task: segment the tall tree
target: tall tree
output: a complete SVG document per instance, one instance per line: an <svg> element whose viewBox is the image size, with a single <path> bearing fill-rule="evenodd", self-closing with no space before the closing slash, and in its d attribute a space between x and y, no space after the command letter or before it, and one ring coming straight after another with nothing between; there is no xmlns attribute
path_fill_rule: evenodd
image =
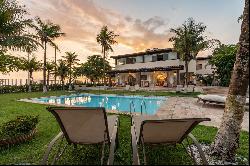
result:
<svg viewBox="0 0 250 166"><path fill-rule="evenodd" d="M181 58L185 63L185 84L188 85L189 79L188 67L189 63L192 59L195 59L198 53L203 50L207 48L209 43L207 39L206 41L206 36L204 36L204 33L206 29L206 26L202 23L196 23L194 19L192 18L188 18L181 27L175 28L177 29L171 29L170 31L174 33L174 36L169 39L169 41L174 42L173 44L174 48L180 56Z"/></svg>
<svg viewBox="0 0 250 166"><path fill-rule="evenodd" d="M56 64L57 60L57 51L60 51L58 47L56 45L54 48L54 70L56 73L57 67L57 62ZM54 78L54 83L55 85L57 80L57 76L55 73Z"/></svg>
<svg viewBox="0 0 250 166"><path fill-rule="evenodd" d="M47 78L47 86L49 86L49 81L51 73L54 69L54 63L52 62L47 62L46 64Z"/></svg>
<svg viewBox="0 0 250 166"><path fill-rule="evenodd" d="M40 61L37 61L35 57L33 57L29 60L30 59L23 59L22 61L23 65L22 65L21 69L25 71L28 71L29 75L29 79L27 80L31 81L29 83L29 90L27 91L31 92L33 80L33 72L41 70L42 65Z"/></svg>
<svg viewBox="0 0 250 166"><path fill-rule="evenodd" d="M68 75L69 71L69 68L68 67L62 59L59 59L58 61L59 63L57 67L56 75L60 77L63 88L64 91L65 79Z"/></svg>
<svg viewBox="0 0 250 166"><path fill-rule="evenodd" d="M78 55L74 52L65 52L66 54L67 55L62 57L65 58L66 65L68 66L69 70L69 90L72 90L72 80L73 68L76 67L74 66L78 64L77 62L80 60L78 59L77 58Z"/></svg>
<svg viewBox="0 0 250 166"><path fill-rule="evenodd" d="M209 65L210 64L216 67L216 71L217 77L220 81L220 86L224 86L228 87L230 82L231 77L231 73L233 69L236 57L237 49L237 45L230 44L232 45L227 45L221 44L220 46L213 51L213 55L209 61Z"/></svg>
<svg viewBox="0 0 250 166"><path fill-rule="evenodd" d="M231 161L235 159L236 150L239 146L239 141L241 126L243 120L244 112L244 107L246 100L246 95L247 89L249 85L249 0L245 0L245 6L243 14L243 19L241 27L241 32L238 45L239 47L236 55L236 59L230 83L229 90L226 101L226 104L221 124L214 141L211 146L211 154L215 155L221 158L226 161Z"/></svg>
<svg viewBox="0 0 250 166"><path fill-rule="evenodd" d="M88 56L87 62L83 63L79 68L78 71L79 75L81 75L85 76L91 80L91 82L95 82L94 83L98 80L103 77L104 73L111 70L111 66L110 66L108 61L105 60L99 55ZM105 65L105 69L103 68Z"/></svg>
<svg viewBox="0 0 250 166"><path fill-rule="evenodd" d="M8 49L14 50L27 51L27 49L31 49L36 50L36 49L39 44L35 35L28 33L27 28L33 27L32 26L32 20L30 19L26 19L28 14L24 6L19 5L16 0L0 0L0 51L3 52L7 50Z"/></svg>
<svg viewBox="0 0 250 166"><path fill-rule="evenodd" d="M100 33L98 34L96 38L97 42L101 45L102 49L103 57L105 61L106 59L106 57L109 51L113 52L112 44L113 45L118 42L115 39L118 35L113 32L115 31L110 31L107 26L103 26L101 29ZM105 87L106 85L106 73L104 70L104 76L103 74L104 82ZM107 67L103 66L104 69ZM105 63L104 64L105 66Z"/></svg>
<svg viewBox="0 0 250 166"><path fill-rule="evenodd" d="M35 21L36 19L37 26L34 26L37 32L37 34L40 38L40 40L42 44L44 47L44 54L43 71L43 92L47 92L46 81L46 61L47 55L46 57L47 51L47 44L49 44L54 47L57 47L53 40L66 34L62 32L60 26L49 21L44 22L38 17L36 17Z"/></svg>

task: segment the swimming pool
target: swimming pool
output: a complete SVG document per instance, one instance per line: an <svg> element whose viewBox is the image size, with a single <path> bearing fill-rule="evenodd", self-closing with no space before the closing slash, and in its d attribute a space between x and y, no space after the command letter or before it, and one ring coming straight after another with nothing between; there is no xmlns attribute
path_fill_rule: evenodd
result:
<svg viewBox="0 0 250 166"><path fill-rule="evenodd" d="M71 94L73 95L65 96L53 96L45 98L37 98L31 99L34 101L43 103L54 104L58 104L71 105L87 107L104 107L108 110L115 110L121 112L130 112L130 110L133 112L141 113L141 111L145 114L151 114L149 115L155 114L158 109L159 109L161 105L166 99L165 97L158 97L150 96L152 97L136 96L129 96L109 95L105 95L85 94Z"/></svg>

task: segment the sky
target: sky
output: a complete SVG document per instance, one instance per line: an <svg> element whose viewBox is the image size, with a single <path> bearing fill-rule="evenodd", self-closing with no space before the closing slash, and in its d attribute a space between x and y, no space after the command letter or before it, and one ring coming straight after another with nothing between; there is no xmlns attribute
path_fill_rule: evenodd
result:
<svg viewBox="0 0 250 166"><path fill-rule="evenodd" d="M43 20L49 20L54 23L60 25L66 36L55 40L61 51L58 54L59 57L65 55L65 51L76 52L81 62L85 62L88 56L95 54L101 54L101 47L96 41L96 36L103 25L106 25L117 34L120 36L116 38L119 43L113 46L114 52L108 55L111 56L143 51L150 48L167 48L172 47L172 43L169 42L169 38L174 34L170 34L170 29L179 27L187 18L192 17L198 22L204 23L207 27L205 34L208 39L219 39L222 43L229 44L234 44L238 42L241 24L237 22L238 17L242 14L244 6L244 0L154 0L19 0L20 3L26 6L31 18L38 16ZM19 71L20 74L12 73L1 77L9 78L15 76L22 78L28 74ZM48 59L53 61L54 55L54 48L48 47ZM43 53L41 49L33 54L42 61ZM206 56L212 53L210 49L199 54L199 56ZM18 51L13 54L20 56L25 56L27 55ZM39 79L41 74L35 74L35 78ZM111 65L115 62L110 59Z"/></svg>

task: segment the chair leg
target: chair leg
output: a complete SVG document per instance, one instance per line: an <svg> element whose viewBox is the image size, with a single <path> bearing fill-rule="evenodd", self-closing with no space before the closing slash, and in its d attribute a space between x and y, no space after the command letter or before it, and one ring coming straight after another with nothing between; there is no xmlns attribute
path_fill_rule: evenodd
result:
<svg viewBox="0 0 250 166"><path fill-rule="evenodd" d="M112 138L109 149L109 156L107 165L113 165L114 160L114 156L117 142L117 138L116 136L118 135L118 131L116 130L118 130L118 126L114 126L113 132L112 134Z"/></svg>
<svg viewBox="0 0 250 166"><path fill-rule="evenodd" d="M56 161L58 161L64 152L68 144L67 142L64 147L63 147L61 151L61 148L60 148L55 156L51 165L55 165ZM60 152L60 153L59 154L59 152Z"/></svg>
<svg viewBox="0 0 250 166"><path fill-rule="evenodd" d="M188 134L189 138L191 138L193 142L196 146L197 148L203 163L203 165L208 165L208 163L204 153L201 147L201 146L195 137L190 133Z"/></svg>
<svg viewBox="0 0 250 166"><path fill-rule="evenodd" d="M187 137L186 139L188 143L188 145L190 152L191 156L196 166L197 164L198 166L198 164L194 155L193 148L192 150L191 145Z"/></svg>
<svg viewBox="0 0 250 166"><path fill-rule="evenodd" d="M195 164L196 166L197 164L197 163L191 151L191 154L189 154L188 150L182 142L181 144L182 146L188 155L191 159L191 161L192 159ZM189 145L188 144L188 146L189 146ZM190 148L190 150L191 150L191 149Z"/></svg>
<svg viewBox="0 0 250 166"><path fill-rule="evenodd" d="M101 165L103 165L104 158L105 152L104 154L105 148L105 139L102 145L101 159Z"/></svg>
<svg viewBox="0 0 250 166"><path fill-rule="evenodd" d="M136 135L134 126L131 126L131 138L132 144L131 142L132 150L132 160L133 158L132 162L132 165L140 165L139 155L138 153L138 149Z"/></svg>
<svg viewBox="0 0 250 166"><path fill-rule="evenodd" d="M55 142L61 138L63 138L63 134L61 131L49 144L47 149L45 153L41 162L41 165L45 165L48 164L48 160L47 162L50 153L54 144L57 143Z"/></svg>
<svg viewBox="0 0 250 166"><path fill-rule="evenodd" d="M146 155L145 151L145 147L143 138L141 138L142 147L143 153L144 166L145 165L147 165Z"/></svg>

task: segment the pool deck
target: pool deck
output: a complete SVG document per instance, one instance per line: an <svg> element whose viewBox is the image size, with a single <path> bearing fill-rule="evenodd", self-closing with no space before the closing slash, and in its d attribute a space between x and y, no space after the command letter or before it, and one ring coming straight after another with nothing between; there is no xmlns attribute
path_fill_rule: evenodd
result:
<svg viewBox="0 0 250 166"><path fill-rule="evenodd" d="M187 97L167 97L167 101L163 103L156 113L156 115L160 116L164 116L164 118L201 118L199 117L205 118L209 118L212 120L210 121L200 123L203 125L210 126L219 127L220 125L224 110L223 106L204 104L200 102L200 103L197 102L197 98ZM242 130L248 131L249 133L249 112L250 111L245 111L242 124ZM77 107L75 106L71 106L64 104L43 103L36 101L28 99L22 99L18 101L20 101L33 103L49 105L62 106L73 107ZM130 114L127 112L123 112L123 113L113 110L107 110L107 112L113 113L126 114ZM249 110L249 106L248 109Z"/></svg>
<svg viewBox="0 0 250 166"><path fill-rule="evenodd" d="M223 106L215 105L211 105L200 103L197 102L197 98L185 97L169 97L166 102L162 104L160 108L156 113L156 115L172 118L198 118L200 117L205 118L209 118L212 120L207 122L202 122L201 124L208 126L210 126L219 127L220 125L224 110ZM249 133L249 112L245 111L243 119L242 128L242 130L248 131ZM248 109L249 111L249 106Z"/></svg>

